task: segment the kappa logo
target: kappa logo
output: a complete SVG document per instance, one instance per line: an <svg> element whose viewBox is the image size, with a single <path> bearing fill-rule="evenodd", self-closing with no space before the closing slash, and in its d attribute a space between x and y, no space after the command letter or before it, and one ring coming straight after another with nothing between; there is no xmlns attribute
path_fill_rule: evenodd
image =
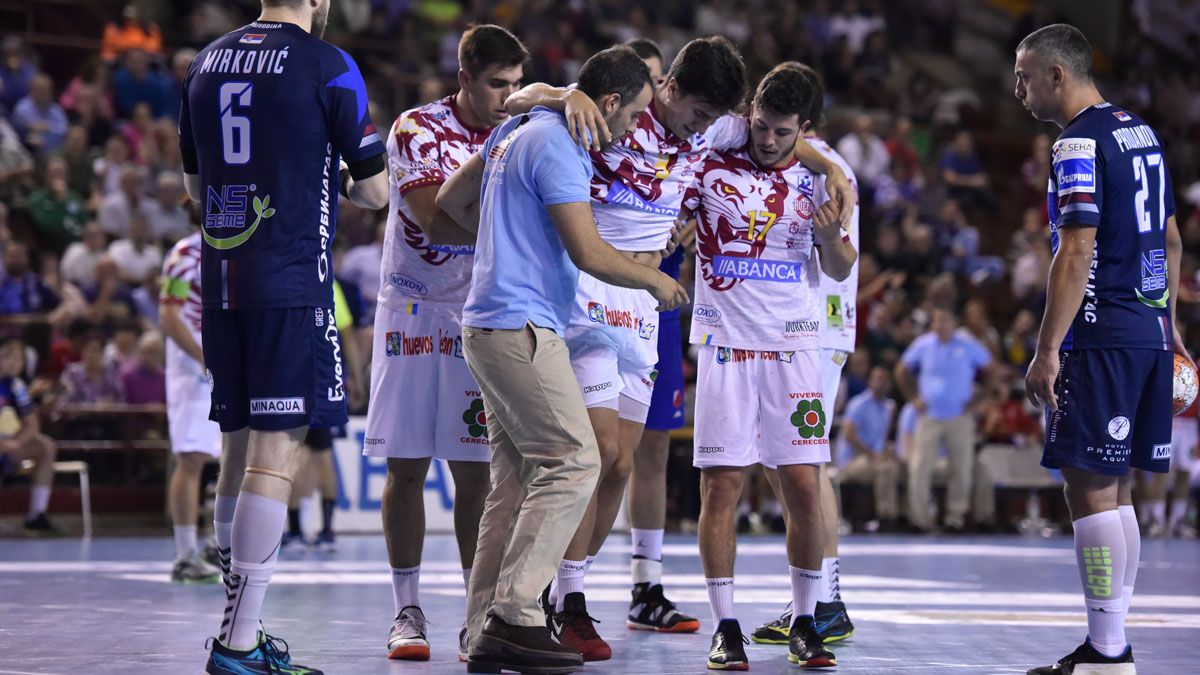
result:
<svg viewBox="0 0 1200 675"><path fill-rule="evenodd" d="M259 398L250 400L250 415L254 416L261 415L282 415L305 414L305 399L301 397L291 398Z"/></svg>

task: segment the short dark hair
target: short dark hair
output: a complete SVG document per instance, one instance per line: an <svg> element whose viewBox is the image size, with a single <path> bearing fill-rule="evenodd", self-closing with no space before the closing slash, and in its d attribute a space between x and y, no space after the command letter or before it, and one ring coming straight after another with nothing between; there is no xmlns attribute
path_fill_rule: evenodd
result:
<svg viewBox="0 0 1200 675"><path fill-rule="evenodd" d="M262 0L262 5L264 8L271 7L297 7L303 4L304 0Z"/></svg>
<svg viewBox="0 0 1200 675"><path fill-rule="evenodd" d="M721 36L713 36L705 38L698 38L686 44L676 56L666 76L667 80L674 79L682 96L692 96L723 111L733 110L741 104L745 96L747 81L744 61L735 46L727 39Z"/></svg>
<svg viewBox="0 0 1200 675"><path fill-rule="evenodd" d="M764 108L780 115L796 115L801 126L807 121L812 108L812 93L808 78L798 70L784 68L774 70L764 77L756 89L753 101L755 106L760 109Z"/></svg>
<svg viewBox="0 0 1200 675"><path fill-rule="evenodd" d="M795 61L784 61L768 72L760 84L755 97L755 101L777 112L783 112L766 100L760 102L759 97L763 92L768 80L775 76L781 71L788 71L804 79L803 83L790 76L778 83L794 88L810 101L808 111L798 113L801 121L809 120L814 128L820 126L824 120L824 88L822 79L816 70L805 64Z"/></svg>
<svg viewBox="0 0 1200 675"><path fill-rule="evenodd" d="M1029 34L1019 43L1016 52L1033 51L1041 55L1052 65L1060 65L1075 77L1085 81L1092 81L1093 50L1089 42L1082 32L1073 26L1059 23L1043 27Z"/></svg>
<svg viewBox="0 0 1200 675"><path fill-rule="evenodd" d="M577 88L591 98L596 99L611 93L621 94L622 105L627 104L639 95L646 85L653 86L649 68L635 50L626 45L616 45L595 54L586 61L579 74Z"/></svg>
<svg viewBox="0 0 1200 675"><path fill-rule="evenodd" d="M661 63L664 59L661 50L657 44L653 40L638 37L628 40L624 44L633 49L641 59L657 58Z"/></svg>
<svg viewBox="0 0 1200 675"><path fill-rule="evenodd" d="M507 68L522 65L531 58L529 53L519 39L505 28L491 24L481 24L470 27L463 35L459 43L458 56L460 67L473 76L479 76L488 66L499 65Z"/></svg>

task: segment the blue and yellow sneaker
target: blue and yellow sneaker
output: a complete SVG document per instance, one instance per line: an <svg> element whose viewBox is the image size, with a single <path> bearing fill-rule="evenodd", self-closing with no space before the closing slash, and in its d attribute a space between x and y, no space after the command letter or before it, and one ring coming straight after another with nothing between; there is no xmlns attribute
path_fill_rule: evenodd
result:
<svg viewBox="0 0 1200 675"><path fill-rule="evenodd" d="M824 643L831 643L846 640L854 635L854 626L849 618L843 601L839 600L830 603L818 602L816 606L815 617L816 630Z"/></svg>
<svg viewBox="0 0 1200 675"><path fill-rule="evenodd" d="M282 639L267 635L259 631L259 644L251 650L241 651L231 649L215 639L209 639L210 655L205 672L210 675L323 675L322 671L293 663L289 654L287 643Z"/></svg>
<svg viewBox="0 0 1200 675"><path fill-rule="evenodd" d="M793 619L792 612L792 605L790 601L786 608L779 618L759 626L753 632L751 638L754 643L761 644L788 645L790 641L791 627Z"/></svg>

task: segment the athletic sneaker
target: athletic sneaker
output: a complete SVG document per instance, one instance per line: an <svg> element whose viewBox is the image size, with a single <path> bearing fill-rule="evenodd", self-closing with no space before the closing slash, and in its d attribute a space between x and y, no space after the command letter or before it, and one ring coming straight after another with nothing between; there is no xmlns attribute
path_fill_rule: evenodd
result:
<svg viewBox="0 0 1200 675"><path fill-rule="evenodd" d="M175 583L188 584L215 584L221 580L220 570L204 562L198 553L187 558L176 561L171 574L171 581Z"/></svg>
<svg viewBox="0 0 1200 675"><path fill-rule="evenodd" d="M300 533L285 532L281 538L280 553L285 554L296 554L306 552L309 546Z"/></svg>
<svg viewBox="0 0 1200 675"><path fill-rule="evenodd" d="M430 659L430 648L426 633L427 622L421 609L415 606L409 606L402 609L395 619L390 632L387 645L390 659L424 661Z"/></svg>
<svg viewBox="0 0 1200 675"><path fill-rule="evenodd" d="M734 619L724 619L719 623L712 639L707 667L712 670L724 670L745 671L749 670L749 664L744 645L749 643L742 633L739 623Z"/></svg>
<svg viewBox="0 0 1200 675"><path fill-rule="evenodd" d="M249 651L237 651L225 646L215 639L210 638L211 649L205 672L211 675L252 675L260 673L265 674L296 675L323 675L322 671L293 663L288 652L288 645L284 640L259 632L259 645Z"/></svg>
<svg viewBox="0 0 1200 675"><path fill-rule="evenodd" d="M828 643L841 641L850 638L854 633L854 627L849 618L843 601L839 600L829 603L817 602L814 617L817 631L823 642Z"/></svg>
<svg viewBox="0 0 1200 675"><path fill-rule="evenodd" d="M788 659L791 663L796 664L803 668L823 668L836 666L836 659L833 653L826 648L817 632L814 619L808 616L798 616L791 628Z"/></svg>
<svg viewBox="0 0 1200 675"><path fill-rule="evenodd" d="M629 612L627 618L627 626L632 629L673 633L693 633L699 631L700 623L698 619L683 614L677 611L675 603L665 598L662 584L639 583L634 586Z"/></svg>
<svg viewBox="0 0 1200 675"><path fill-rule="evenodd" d="M220 570L221 568L221 561L220 550L214 539L210 538L200 553L200 558L206 563Z"/></svg>
<svg viewBox="0 0 1200 675"><path fill-rule="evenodd" d="M459 634L458 643L458 658L460 662L467 662L469 654L469 639L467 625L464 621Z"/></svg>
<svg viewBox="0 0 1200 675"><path fill-rule="evenodd" d="M52 524L44 512L34 517L25 521L24 527L28 532L40 534L62 534L61 530Z"/></svg>
<svg viewBox="0 0 1200 675"><path fill-rule="evenodd" d="M757 627L753 632L751 638L753 642L760 644L788 645L791 631L792 617L792 605L790 601L785 610L777 619Z"/></svg>
<svg viewBox="0 0 1200 675"><path fill-rule="evenodd" d="M553 616L551 629L561 644L575 649L582 655L584 662L609 660L613 654L611 648L598 634L593 623L599 622L588 614L585 597L582 592L572 592L564 596L564 609Z"/></svg>
<svg viewBox="0 0 1200 675"><path fill-rule="evenodd" d="M1136 673L1131 645L1118 657L1108 657L1100 653L1091 644L1089 639L1083 643L1075 651L1059 660L1055 665L1035 668L1027 670L1027 675L1071 675L1075 673L1091 675L1132 675Z"/></svg>
<svg viewBox="0 0 1200 675"><path fill-rule="evenodd" d="M336 549L336 539L335 534L331 531L321 531L311 546L317 550L324 553L333 553Z"/></svg>

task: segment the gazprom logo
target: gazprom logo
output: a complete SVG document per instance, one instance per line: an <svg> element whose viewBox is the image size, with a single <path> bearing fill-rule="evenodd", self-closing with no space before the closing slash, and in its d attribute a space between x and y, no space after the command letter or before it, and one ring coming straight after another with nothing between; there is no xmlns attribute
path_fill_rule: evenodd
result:
<svg viewBox="0 0 1200 675"><path fill-rule="evenodd" d="M627 207L654 215L670 217L675 217L680 213L678 208L665 207L646 201L623 183L615 180L610 187L606 199L608 203Z"/></svg>
<svg viewBox="0 0 1200 675"><path fill-rule="evenodd" d="M403 294L422 298L426 296L428 291L427 287L422 283L416 280L401 274L394 273L389 276L390 283Z"/></svg>
<svg viewBox="0 0 1200 675"><path fill-rule="evenodd" d="M802 263L790 261L776 261L742 257L716 256L713 263L713 274L719 277L796 283L801 281Z"/></svg>

